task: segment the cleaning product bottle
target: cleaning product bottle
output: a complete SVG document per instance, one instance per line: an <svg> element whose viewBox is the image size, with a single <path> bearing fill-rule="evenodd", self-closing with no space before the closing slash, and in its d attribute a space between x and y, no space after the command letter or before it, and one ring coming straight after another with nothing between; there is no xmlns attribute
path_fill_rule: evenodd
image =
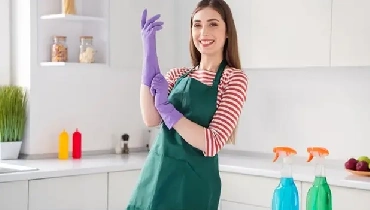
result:
<svg viewBox="0 0 370 210"><path fill-rule="evenodd" d="M306 210L332 210L332 199L331 190L327 181L325 173L325 168L324 164L325 160L325 157L329 155L329 151L325 148L317 147L311 147L306 149L309 155L307 162L311 162L315 158L316 163L315 166L315 178L313 184L309 190L307 194L306 201Z"/></svg>
<svg viewBox="0 0 370 210"><path fill-rule="evenodd" d="M272 150L275 154L275 157L273 161L274 163L280 157L284 158L283 159L280 182L274 191L273 195L272 204L272 210L299 210L299 196L298 191L293 179L292 174L292 156L298 154L295 150L289 147L276 147Z"/></svg>

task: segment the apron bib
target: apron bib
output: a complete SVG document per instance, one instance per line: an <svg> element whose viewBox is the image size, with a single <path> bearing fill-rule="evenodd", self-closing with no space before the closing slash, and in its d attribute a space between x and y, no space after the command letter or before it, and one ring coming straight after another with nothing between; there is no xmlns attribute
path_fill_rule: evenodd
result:
<svg viewBox="0 0 370 210"><path fill-rule="evenodd" d="M149 153L140 175L137 186L133 193L128 206L125 210L217 210L218 208L221 191L221 181L219 173L218 155L211 157L205 157L202 151L190 145L173 129L169 129L162 123L159 133L152 148ZM208 127L216 111L218 88L222 74L226 66L226 62L222 61L215 76L212 86L208 86L195 79L187 77L191 70L186 73L177 80L168 98L170 103L188 119L204 127Z"/></svg>

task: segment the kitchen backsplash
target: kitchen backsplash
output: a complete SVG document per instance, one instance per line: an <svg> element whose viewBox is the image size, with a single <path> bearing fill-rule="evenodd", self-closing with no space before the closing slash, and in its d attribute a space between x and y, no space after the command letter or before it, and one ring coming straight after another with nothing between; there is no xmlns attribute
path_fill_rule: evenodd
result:
<svg viewBox="0 0 370 210"><path fill-rule="evenodd" d="M300 156L306 156L305 147L310 146L324 146L330 150L330 158L338 158L343 159L353 155L370 154L370 68L303 68L301 69L271 69L245 70L249 78L249 84L247 101L239 124L236 145L227 145L226 149L232 149L249 151L270 152L274 146L284 145L291 146L297 149ZM130 147L142 147L146 145L147 129L142 122L140 113L139 102L140 70L128 70L124 72L120 71L94 72L77 71L71 75L44 72L43 80L34 83L53 91L45 91L33 95L32 100L39 101L43 98L48 98L48 103L40 104L31 109L32 115L38 117L32 121L32 144L25 143L24 149L30 154L57 152L57 140L59 133L64 128L71 132L76 128L82 131L84 150L104 150L113 148L113 143L125 132L130 134ZM60 102L61 96L67 96L68 106ZM82 80L88 76L90 80Z"/></svg>
<svg viewBox="0 0 370 210"><path fill-rule="evenodd" d="M291 146L297 149L300 156L307 156L306 147L311 146L320 146L327 147L331 153L329 158L344 159L350 156L370 155L370 67L352 68L318 68L254 70L246 70L249 77L249 85L247 102L239 126L236 145L226 147L232 149L265 152L271 152L273 147L281 145Z"/></svg>

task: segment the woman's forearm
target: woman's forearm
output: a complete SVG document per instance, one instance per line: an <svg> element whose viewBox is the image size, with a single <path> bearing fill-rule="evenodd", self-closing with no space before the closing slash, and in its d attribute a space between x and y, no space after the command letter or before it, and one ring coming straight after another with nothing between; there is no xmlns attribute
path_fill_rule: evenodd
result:
<svg viewBox="0 0 370 210"><path fill-rule="evenodd" d="M191 145L196 148L204 152L206 152L206 145L205 130L207 129L191 121L184 117L182 117L173 127L184 139L186 141Z"/></svg>
<svg viewBox="0 0 370 210"><path fill-rule="evenodd" d="M161 118L154 104L154 97L151 95L150 90L148 86L142 84L140 90L140 102L141 114L144 122L146 126L151 127L159 125L161 122Z"/></svg>

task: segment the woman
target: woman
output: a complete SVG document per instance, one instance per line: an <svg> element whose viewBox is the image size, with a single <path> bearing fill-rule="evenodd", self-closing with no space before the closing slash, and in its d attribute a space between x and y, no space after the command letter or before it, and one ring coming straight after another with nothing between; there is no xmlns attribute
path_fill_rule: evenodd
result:
<svg viewBox="0 0 370 210"><path fill-rule="evenodd" d="M127 210L217 210L221 191L221 182L219 174L218 153L226 142L234 142L236 126L243 106L246 99L247 79L241 68L238 52L237 35L230 8L223 0L202 0L198 4L191 18L191 28L190 51L194 69L180 68L171 69L164 77L159 70L157 56L155 50L155 33L162 28L163 22L158 22L159 14L146 21L146 10L144 11L142 21L142 33L144 48L144 62L141 91L141 107L143 119L147 126L156 126L162 122L161 129L144 165L136 188L132 196Z"/></svg>

